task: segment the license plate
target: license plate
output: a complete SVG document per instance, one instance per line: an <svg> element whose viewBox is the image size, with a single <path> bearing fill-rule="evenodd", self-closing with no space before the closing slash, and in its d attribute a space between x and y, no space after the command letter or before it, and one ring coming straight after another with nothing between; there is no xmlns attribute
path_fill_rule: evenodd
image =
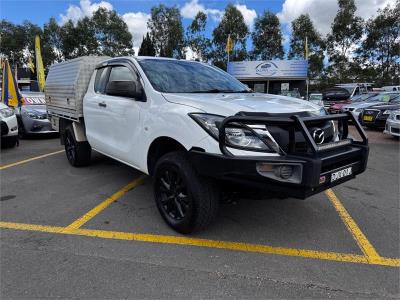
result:
<svg viewBox="0 0 400 300"><path fill-rule="evenodd" d="M373 116L363 116L363 120L366 121L373 121Z"/></svg>
<svg viewBox="0 0 400 300"><path fill-rule="evenodd" d="M331 182L333 182L340 179L345 177L353 175L352 174L352 167L347 167L343 169L335 172L331 173Z"/></svg>

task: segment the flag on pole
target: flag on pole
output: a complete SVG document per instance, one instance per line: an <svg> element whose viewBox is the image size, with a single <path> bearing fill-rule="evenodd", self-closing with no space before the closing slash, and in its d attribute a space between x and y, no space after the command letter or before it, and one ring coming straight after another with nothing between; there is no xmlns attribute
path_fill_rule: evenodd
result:
<svg viewBox="0 0 400 300"><path fill-rule="evenodd" d="M22 97L18 89L17 81L16 80L13 74L10 66L7 60L6 59L3 63L3 74L2 81L1 102L11 107L15 107L23 105L22 104Z"/></svg>
<svg viewBox="0 0 400 300"><path fill-rule="evenodd" d="M44 90L45 84L45 80L44 69L42 60L40 44L40 40L39 35L36 35L35 39L35 43L36 63L37 77L39 89L42 93Z"/></svg>
<svg viewBox="0 0 400 300"><path fill-rule="evenodd" d="M32 59L30 55L28 58L28 64L27 64L32 73L36 72L35 71L35 67L32 61Z"/></svg>
<svg viewBox="0 0 400 300"><path fill-rule="evenodd" d="M306 37L305 40L305 59L308 60L309 54L308 41L308 37Z"/></svg>
<svg viewBox="0 0 400 300"><path fill-rule="evenodd" d="M232 52L234 46L233 41L231 38L230 34L229 33L226 45L226 51L229 55L230 52Z"/></svg>

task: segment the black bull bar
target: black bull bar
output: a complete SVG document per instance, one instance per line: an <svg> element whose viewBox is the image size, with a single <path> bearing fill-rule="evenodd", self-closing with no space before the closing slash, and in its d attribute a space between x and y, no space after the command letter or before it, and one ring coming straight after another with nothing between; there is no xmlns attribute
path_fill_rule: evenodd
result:
<svg viewBox="0 0 400 300"><path fill-rule="evenodd" d="M231 144L226 138L226 127L244 128L248 130L257 137L269 148L271 148L273 141L257 133L250 125L280 126L287 129L289 136L289 143L287 151L282 150L278 142L278 147L277 152L282 155L304 155L304 153L299 153L296 148L296 132L300 131L310 150L307 156L317 156L322 152L336 149L350 145L368 145L368 139L363 129L351 112L347 112L342 114L329 115L314 117L302 117L295 115L288 117L282 117L265 113L249 113L241 112L236 115L225 118L221 123L219 127L219 148L224 155L233 156L233 154L227 149L228 147L243 150L254 151L254 148L249 148ZM324 121L337 121L338 125L337 127L339 140L319 145L318 146L307 127ZM349 120L354 125L362 140L358 141L348 138L349 134ZM264 150L258 150L260 153Z"/></svg>

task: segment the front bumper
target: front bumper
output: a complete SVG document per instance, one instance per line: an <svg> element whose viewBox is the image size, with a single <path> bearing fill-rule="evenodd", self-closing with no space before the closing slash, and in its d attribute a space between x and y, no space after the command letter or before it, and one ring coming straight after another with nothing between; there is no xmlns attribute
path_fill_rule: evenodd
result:
<svg viewBox="0 0 400 300"><path fill-rule="evenodd" d="M315 158L299 156L269 157L232 157L196 151L190 151L190 158L193 165L199 174L219 180L235 183L246 187L275 192L285 196L303 199L354 178L357 175L365 171L367 163L369 150L368 146L362 145L350 146L340 151L326 153L319 158ZM266 177L260 174L257 170L257 163L264 163L288 165L293 164L301 164L302 168L301 183L291 183ZM352 174L331 182L331 174L352 166Z"/></svg>
<svg viewBox="0 0 400 300"><path fill-rule="evenodd" d="M385 129L384 132L385 134L389 134L391 135L400 137L400 121L395 121L388 119L386 123Z"/></svg>
<svg viewBox="0 0 400 300"><path fill-rule="evenodd" d="M236 116L228 117L222 121L219 127L219 145L222 154L212 154L196 150L191 150L189 155L193 165L199 174L221 180L259 189L275 192L287 197L305 198L342 183L365 171L369 154L368 140L360 125L350 112L343 114L332 115L317 117L302 117L295 115L289 118L272 116L261 114L240 113ZM266 124L270 130L271 135L274 135L273 127L280 127L288 134L288 145L279 149L278 155L268 156L261 151L258 156L241 156L235 155L229 150L235 147L225 137L226 127L241 126L257 134L250 126L257 124ZM338 141L316 144L310 132L317 125L331 121L338 121ZM348 124L350 120L354 124L363 141L355 141L349 135ZM286 143L287 139L275 135L276 140L280 142L280 146ZM307 146L299 143L299 137L297 133L301 133ZM267 145L271 145L272 141L258 136ZM284 168L293 171L282 172ZM247 149L241 147L242 151ZM279 172L275 172L278 168Z"/></svg>
<svg viewBox="0 0 400 300"><path fill-rule="evenodd" d="M1 121L1 137L9 137L18 135L18 124L15 115L8 118L3 118Z"/></svg>
<svg viewBox="0 0 400 300"><path fill-rule="evenodd" d="M359 115L360 122L363 126L367 126L372 127L381 128L385 127L385 125L389 115L382 114L381 112L376 113L378 114L372 115L367 115L364 113ZM365 118L367 117L371 117L371 119L367 120Z"/></svg>
<svg viewBox="0 0 400 300"><path fill-rule="evenodd" d="M22 121L23 121L24 127L27 134L40 134L55 133L58 131L55 131L52 127L51 122L47 119L33 119L25 117Z"/></svg>

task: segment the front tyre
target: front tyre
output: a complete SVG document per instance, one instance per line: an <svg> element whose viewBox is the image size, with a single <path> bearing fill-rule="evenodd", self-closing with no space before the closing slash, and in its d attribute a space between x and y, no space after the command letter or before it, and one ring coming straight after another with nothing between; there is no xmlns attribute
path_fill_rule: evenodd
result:
<svg viewBox="0 0 400 300"><path fill-rule="evenodd" d="M178 232L186 234L203 229L213 221L217 215L219 204L219 194L215 184L208 179L198 175L190 163L186 153L181 151L169 153L160 158L156 165L154 179L154 188L155 200L160 213L168 225Z"/></svg>
<svg viewBox="0 0 400 300"><path fill-rule="evenodd" d="M1 148L11 148L15 147L18 143L18 137L16 136L10 136L8 137L2 137L1 140Z"/></svg>
<svg viewBox="0 0 400 300"><path fill-rule="evenodd" d="M64 142L66 155L68 160L71 165L76 167L85 166L90 164L91 154L91 147L87 141L83 142L78 142L76 141L73 129L70 124L65 131L64 138Z"/></svg>

